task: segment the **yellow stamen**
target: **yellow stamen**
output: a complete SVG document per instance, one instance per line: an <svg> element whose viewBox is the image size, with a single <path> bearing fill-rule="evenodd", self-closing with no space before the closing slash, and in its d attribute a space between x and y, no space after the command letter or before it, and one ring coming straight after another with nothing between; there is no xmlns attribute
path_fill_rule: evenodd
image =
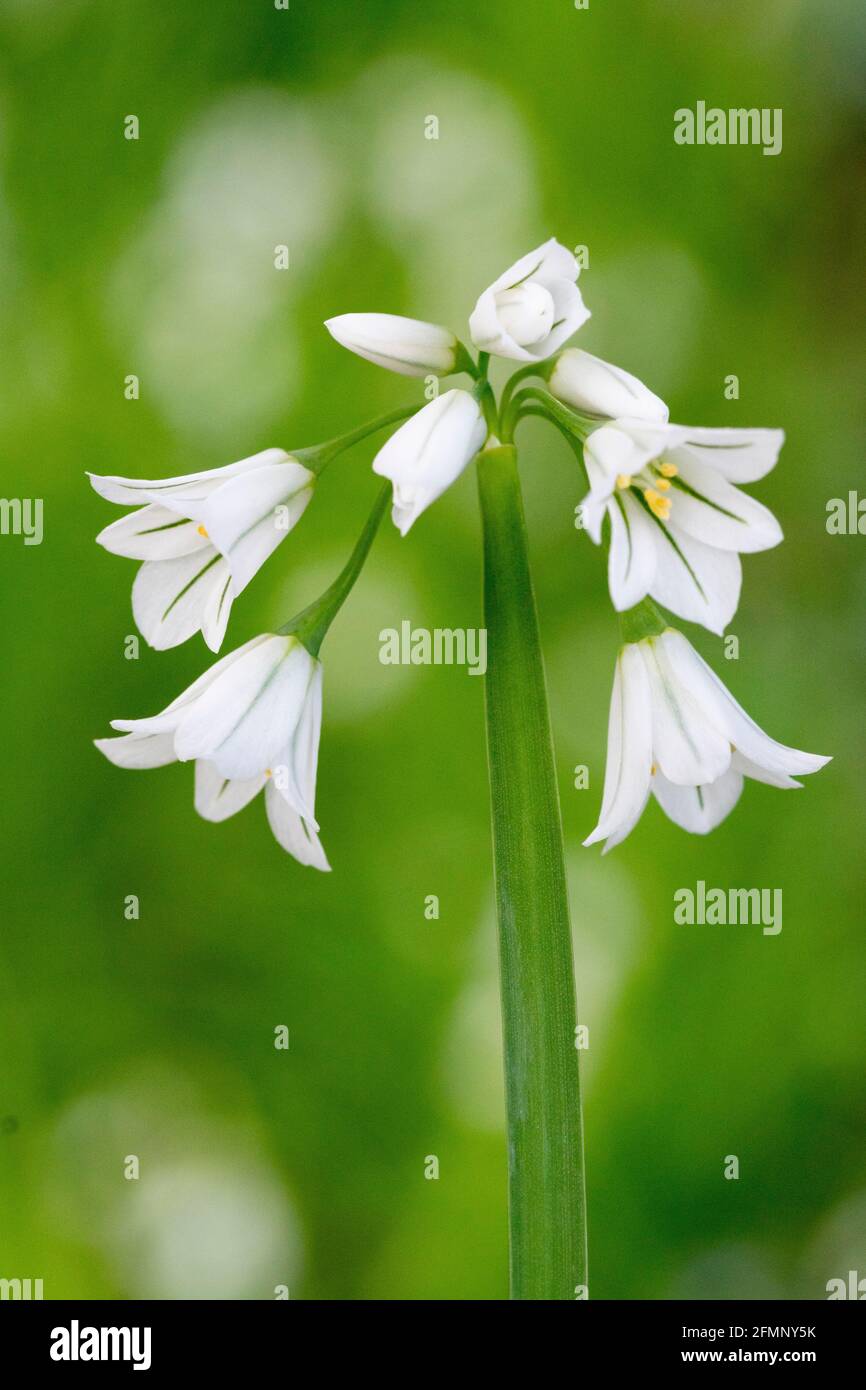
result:
<svg viewBox="0 0 866 1390"><path fill-rule="evenodd" d="M657 772L657 766L654 761L651 766L651 776L655 776Z"/></svg>
<svg viewBox="0 0 866 1390"><path fill-rule="evenodd" d="M620 473L616 479L616 485L618 489L624 490L630 487L632 483L632 479L630 475Z"/></svg>
<svg viewBox="0 0 866 1390"><path fill-rule="evenodd" d="M197 531L199 535L206 539L209 539L209 535L207 530L203 524L201 524L197 527Z"/></svg>
<svg viewBox="0 0 866 1390"><path fill-rule="evenodd" d="M670 500L661 496L655 489L649 488L644 491L645 498L652 512L661 520L665 520L669 517L671 508Z"/></svg>
<svg viewBox="0 0 866 1390"><path fill-rule="evenodd" d="M672 478L677 476L679 470L677 466L669 462L663 462L660 466L660 471L665 478Z"/></svg>
<svg viewBox="0 0 866 1390"><path fill-rule="evenodd" d="M269 767L265 770L265 774L268 778L272 776L272 771Z"/></svg>
<svg viewBox="0 0 866 1390"><path fill-rule="evenodd" d="M666 477L661 477L656 479L655 487L658 489L665 492L670 489L671 485L670 481Z"/></svg>

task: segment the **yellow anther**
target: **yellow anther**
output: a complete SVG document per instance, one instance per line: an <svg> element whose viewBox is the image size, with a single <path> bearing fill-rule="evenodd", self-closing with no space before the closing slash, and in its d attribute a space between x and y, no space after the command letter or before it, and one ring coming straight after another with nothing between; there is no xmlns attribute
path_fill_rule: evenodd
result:
<svg viewBox="0 0 866 1390"><path fill-rule="evenodd" d="M665 520L669 517L671 508L670 500L661 496L655 489L649 488L644 491L645 498L652 512L661 520Z"/></svg>
<svg viewBox="0 0 866 1390"><path fill-rule="evenodd" d="M632 483L631 475L620 473L616 479L616 485L618 489L624 490L630 487Z"/></svg>
<svg viewBox="0 0 866 1390"><path fill-rule="evenodd" d="M672 478L677 476L679 470L677 466L669 462L663 462L660 466L660 471L665 478Z"/></svg>
<svg viewBox="0 0 866 1390"><path fill-rule="evenodd" d="M269 767L265 770L265 774L268 778L272 776L272 771Z"/></svg>
<svg viewBox="0 0 866 1390"><path fill-rule="evenodd" d="M651 776L655 776L657 772L657 765L654 761L651 766Z"/></svg>
<svg viewBox="0 0 866 1390"><path fill-rule="evenodd" d="M203 524L200 524L197 528L197 533L206 539L209 539L209 535L207 530Z"/></svg>
<svg viewBox="0 0 866 1390"><path fill-rule="evenodd" d="M656 478L656 488L665 492L670 489L671 485L670 480L664 477Z"/></svg>

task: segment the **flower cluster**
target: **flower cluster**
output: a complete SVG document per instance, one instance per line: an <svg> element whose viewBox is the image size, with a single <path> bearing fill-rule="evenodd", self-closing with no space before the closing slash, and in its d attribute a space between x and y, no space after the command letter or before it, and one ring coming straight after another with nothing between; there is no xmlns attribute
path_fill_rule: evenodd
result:
<svg viewBox="0 0 866 1390"><path fill-rule="evenodd" d="M735 805L746 776L788 789L828 760L781 746L753 723L680 633L668 627L655 605L720 635L738 608L742 555L776 546L783 537L777 520L741 486L758 481L775 466L784 438L782 430L700 428L670 423L667 405L631 374L565 343L590 316L578 288L579 266L573 255L553 238L508 267L479 297L468 323L477 358L445 327L389 314L351 312L325 322L335 341L376 365L413 378L468 374L471 385L438 392L424 407L399 410L332 441L292 452L271 448L224 467L162 480L91 476L91 484L106 501L133 508L96 538L109 552L142 561L131 590L134 618L145 639L158 651L174 647L200 631L210 650L220 652L233 603L304 514L322 469L343 450L388 424L403 421L378 452L371 467L387 483L343 572L316 602L274 634L262 634L219 660L162 712L150 718L112 721L121 736L96 742L112 763L125 768L153 768L178 760L195 762L195 809L208 820L224 820L264 790L267 818L279 843L301 863L328 869L315 818L315 789L322 706L321 640L359 574L387 503L402 536L484 449L512 442L521 419L542 416L565 436L580 461L587 488L581 510L584 527L595 545L607 544L609 592L627 637L617 661L610 715L608 759L601 817L587 844L603 839L609 849L631 832L652 793L673 822L700 834L716 826ZM491 355L520 364L496 401L487 374Z"/></svg>

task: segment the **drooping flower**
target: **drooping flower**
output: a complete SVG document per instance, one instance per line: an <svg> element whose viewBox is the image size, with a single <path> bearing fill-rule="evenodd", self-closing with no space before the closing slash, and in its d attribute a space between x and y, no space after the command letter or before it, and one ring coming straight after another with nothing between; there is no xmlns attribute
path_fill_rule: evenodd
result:
<svg viewBox="0 0 866 1390"><path fill-rule="evenodd" d="M301 862L324 870L329 867L318 838L315 814L315 785L322 710L322 666L295 637L262 634L216 662L162 712L147 719L110 721L123 737L96 740L96 745L116 766L141 769L163 766L176 761L196 761L195 807L204 818L219 822L241 809L264 788L268 818L277 840Z"/></svg>
<svg viewBox="0 0 866 1390"><path fill-rule="evenodd" d="M484 443L487 431L482 410L475 396L467 391L454 388L435 398L415 414L392 435L374 459L373 468L376 473L391 480L393 487L392 519L402 535L406 534L418 516L457 479Z"/></svg>
<svg viewBox="0 0 866 1390"><path fill-rule="evenodd" d="M668 406L635 376L579 348L566 348L541 369L547 379L550 390L560 401L585 414L611 419L626 418L666 424L669 417Z"/></svg>
<svg viewBox="0 0 866 1390"><path fill-rule="evenodd" d="M583 454L591 490L581 505L585 528L595 543L600 543L604 515L610 518L608 577L611 599L618 612L633 607L648 594L675 615L721 634L737 609L742 575L739 555L772 548L784 538L774 514L734 484L758 480L773 468L784 440L784 431L768 429L711 429L618 418L592 431L586 441Z"/></svg>
<svg viewBox="0 0 866 1390"><path fill-rule="evenodd" d="M605 852L623 840L636 825L652 793L670 819L689 832L704 834L716 827L737 804L745 776L786 790L801 786L793 777L818 771L830 758L806 753L775 742L754 723L682 634L670 627L661 634L624 645L617 660L610 710L606 772L600 821L584 844L605 840Z"/></svg>
<svg viewBox="0 0 866 1390"><path fill-rule="evenodd" d="M481 294L469 320L472 342L481 351L527 363L541 361L554 354L590 316L576 284L580 268L573 254L553 238L520 259Z"/></svg>
<svg viewBox="0 0 866 1390"><path fill-rule="evenodd" d="M365 359L402 375L421 377L431 374L444 376L454 372L458 362L459 344L454 334L444 327L405 317L384 313L348 313L326 320L324 325L338 343Z"/></svg>
<svg viewBox="0 0 866 1390"><path fill-rule="evenodd" d="M147 480L89 474L94 489L108 501L138 508L103 530L96 540L112 553L144 561L133 584L132 601L135 622L150 645L160 651L182 643L200 629L211 651L219 651L233 602L304 513L312 495L316 475L286 452L275 447L221 468L168 479Z"/></svg>

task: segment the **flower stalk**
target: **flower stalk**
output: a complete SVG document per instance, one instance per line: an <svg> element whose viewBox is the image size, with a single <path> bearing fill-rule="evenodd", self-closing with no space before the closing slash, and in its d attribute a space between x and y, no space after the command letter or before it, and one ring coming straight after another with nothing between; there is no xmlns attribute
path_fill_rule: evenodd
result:
<svg viewBox="0 0 866 1390"><path fill-rule="evenodd" d="M339 455L370 435L390 425L404 421L417 411L417 405L410 405L384 414L371 420L354 430L345 433L323 443L294 451L294 457L306 465L317 477Z"/></svg>
<svg viewBox="0 0 866 1390"><path fill-rule="evenodd" d="M387 482L380 490L362 531L346 564L335 580L322 595L278 630L281 635L294 635L313 657L317 657L323 640L331 624L357 581L390 501L391 487Z"/></svg>
<svg viewBox="0 0 866 1390"><path fill-rule="evenodd" d="M587 1253L582 1130L573 963L560 814L539 632L514 446L486 449L478 459L478 477L484 541L484 610L489 656L486 689L487 737L500 960L509 1162L510 1297L522 1300L574 1300L577 1287L586 1284Z"/></svg>

